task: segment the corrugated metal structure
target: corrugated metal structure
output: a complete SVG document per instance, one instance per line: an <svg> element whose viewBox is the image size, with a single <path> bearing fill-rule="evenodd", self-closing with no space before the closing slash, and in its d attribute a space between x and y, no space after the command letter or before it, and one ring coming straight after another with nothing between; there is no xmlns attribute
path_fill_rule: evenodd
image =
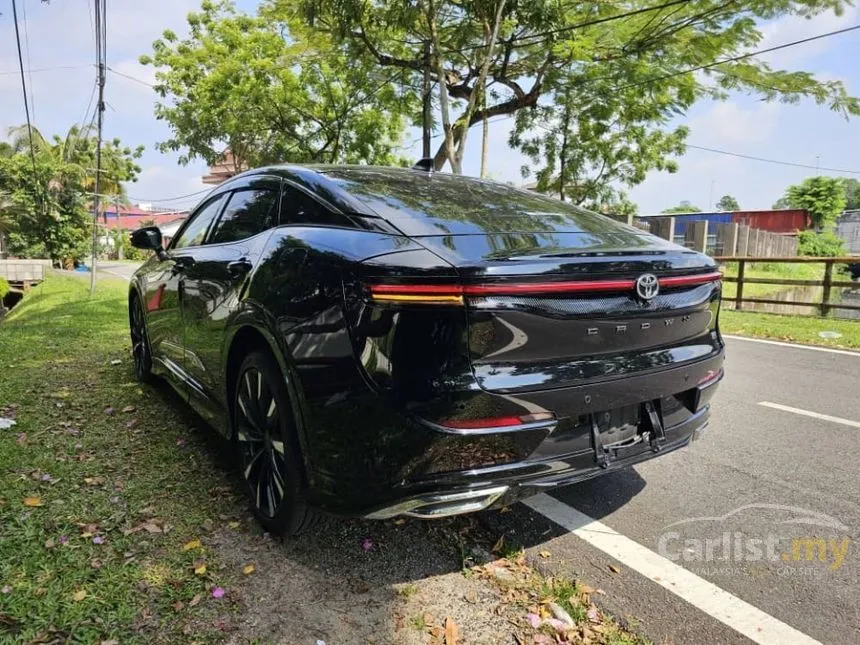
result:
<svg viewBox="0 0 860 645"><path fill-rule="evenodd" d="M744 224L752 228L783 234L793 234L798 230L805 230L812 226L807 211L803 209L740 211L730 212L707 212L664 214L640 216L638 219L646 221L671 217L675 217L674 232L674 238L684 238L688 223L696 221L707 221L711 223L735 223Z"/></svg>
<svg viewBox="0 0 860 645"><path fill-rule="evenodd" d="M730 221L746 225L756 229L785 234L793 234L799 230L805 230L811 227L811 223L808 213L805 209L787 209L781 210L739 211L733 213Z"/></svg>
<svg viewBox="0 0 860 645"><path fill-rule="evenodd" d="M855 210L851 211L846 211L837 221L836 232L845 242L845 253L848 255L856 255L860 256L860 210Z"/></svg>

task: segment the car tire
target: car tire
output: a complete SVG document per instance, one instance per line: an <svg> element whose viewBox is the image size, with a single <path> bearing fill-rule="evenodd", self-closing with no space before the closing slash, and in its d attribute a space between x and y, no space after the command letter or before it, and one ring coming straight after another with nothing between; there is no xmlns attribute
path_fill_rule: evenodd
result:
<svg viewBox="0 0 860 645"><path fill-rule="evenodd" d="M129 311L130 321L130 331L132 347L132 354L135 376L139 383L152 383L155 377L152 371L152 356L145 315L139 298L135 296L131 299Z"/></svg>
<svg viewBox="0 0 860 645"><path fill-rule="evenodd" d="M255 350L246 356L239 369L232 392L232 437L240 475L256 516L265 529L273 534L292 536L307 530L315 521L318 515L304 501L304 481L294 415L282 370L268 351Z"/></svg>

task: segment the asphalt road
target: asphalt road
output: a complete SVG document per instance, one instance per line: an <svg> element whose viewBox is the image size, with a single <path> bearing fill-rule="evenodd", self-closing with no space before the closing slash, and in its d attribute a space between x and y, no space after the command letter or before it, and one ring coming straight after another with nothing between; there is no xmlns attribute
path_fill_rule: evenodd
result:
<svg viewBox="0 0 860 645"><path fill-rule="evenodd" d="M657 642L699 643L750 642L742 633L761 643L804 642L804 635L825 643L860 643L860 485L858 463L860 452L860 354L836 353L729 338L725 378L713 404L713 418L706 437L687 448L621 472L556 491L543 507L556 509L552 522L524 504L497 519L500 529L514 534L536 550L552 552L546 563L579 575L606 592L604 603L618 615L636 622ZM569 533L570 524L584 521L577 511L600 523L587 532ZM575 509L565 523L568 507ZM788 406L791 410L762 405Z"/></svg>
<svg viewBox="0 0 860 645"><path fill-rule="evenodd" d="M112 277L117 277L129 281L134 273L141 264L140 262L99 261L97 268L99 273L108 275Z"/></svg>

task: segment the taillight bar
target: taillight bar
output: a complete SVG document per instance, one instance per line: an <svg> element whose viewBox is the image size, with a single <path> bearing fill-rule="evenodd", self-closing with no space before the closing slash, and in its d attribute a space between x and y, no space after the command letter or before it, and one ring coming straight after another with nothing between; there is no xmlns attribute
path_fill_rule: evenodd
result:
<svg viewBox="0 0 860 645"><path fill-rule="evenodd" d="M685 276L663 277L658 279L660 287L668 287L692 285L720 281L722 278L722 273L718 272L711 273Z"/></svg>
<svg viewBox="0 0 860 645"><path fill-rule="evenodd" d="M545 294L596 292L611 291L615 292L630 291L635 288L636 281L632 279L613 279L609 280L586 280L551 282L537 282L459 285L455 284L372 284L368 286L372 300L386 302L407 302L433 304L463 304L465 296ZM718 272L686 276L664 277L658 279L660 287L670 287L700 284L718 281L722 278L722 274Z"/></svg>
<svg viewBox="0 0 860 645"><path fill-rule="evenodd" d="M478 418L456 419L447 419L432 424L438 428L444 430L480 433L507 432L517 430L534 429L554 424L556 420L555 415L549 412L538 412L524 415Z"/></svg>

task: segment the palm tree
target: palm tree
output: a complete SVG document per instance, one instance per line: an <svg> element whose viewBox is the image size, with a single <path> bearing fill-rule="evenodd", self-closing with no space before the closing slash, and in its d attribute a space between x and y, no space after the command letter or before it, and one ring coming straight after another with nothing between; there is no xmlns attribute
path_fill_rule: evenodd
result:
<svg viewBox="0 0 860 645"><path fill-rule="evenodd" d="M51 142L36 128L32 127L32 139L34 151L37 156L43 156L64 169L59 176L53 177L49 183L49 188L59 190L73 177L80 180L85 189L90 192L95 192L95 142L89 134L89 128L82 129L73 124L63 138L55 134ZM121 161L119 154L102 154L103 165L99 191L103 194L119 196L124 203L126 200L125 189L118 177L122 174L122 170L118 165ZM11 149L15 153L29 152L30 142L30 132L26 125L10 127L8 131ZM119 145L118 141L105 143L106 147Z"/></svg>

